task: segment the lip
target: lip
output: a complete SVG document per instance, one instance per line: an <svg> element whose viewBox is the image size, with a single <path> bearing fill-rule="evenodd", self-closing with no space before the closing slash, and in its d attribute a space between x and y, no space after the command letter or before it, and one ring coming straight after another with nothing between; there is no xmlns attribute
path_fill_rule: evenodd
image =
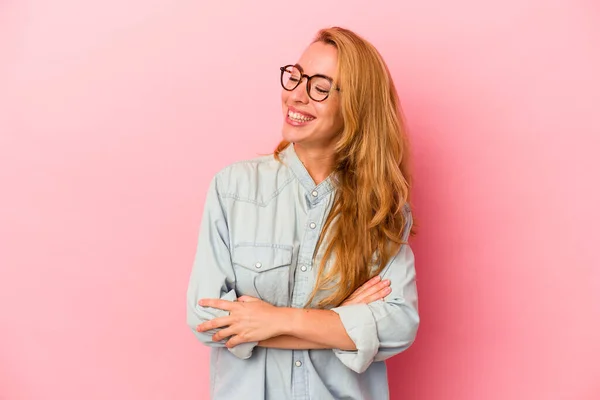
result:
<svg viewBox="0 0 600 400"><path fill-rule="evenodd" d="M286 112L285 116L285 120L288 125L296 127L302 127L312 123L316 118L310 114L305 112L303 112L291 106L288 106L288 112ZM300 121L292 120L289 115L289 111L296 113L297 113L312 119L308 121Z"/></svg>
<svg viewBox="0 0 600 400"><path fill-rule="evenodd" d="M297 109L292 106L288 106L288 111L292 111L293 112L298 113L307 117L312 118L317 118L311 114L307 113Z"/></svg>

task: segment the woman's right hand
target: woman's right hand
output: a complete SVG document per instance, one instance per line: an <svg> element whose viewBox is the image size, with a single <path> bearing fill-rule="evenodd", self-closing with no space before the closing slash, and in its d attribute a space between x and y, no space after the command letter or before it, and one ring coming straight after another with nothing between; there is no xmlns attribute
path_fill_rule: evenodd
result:
<svg viewBox="0 0 600 400"><path fill-rule="evenodd" d="M376 276L361 286L346 299L341 305L342 306L354 304L367 304L377 300L383 299L383 298L391 293L390 280L381 280L381 276Z"/></svg>

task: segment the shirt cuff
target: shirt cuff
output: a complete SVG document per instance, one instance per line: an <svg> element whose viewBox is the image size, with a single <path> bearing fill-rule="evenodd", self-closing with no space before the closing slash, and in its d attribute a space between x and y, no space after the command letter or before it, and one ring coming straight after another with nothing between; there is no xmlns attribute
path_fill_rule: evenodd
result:
<svg viewBox="0 0 600 400"><path fill-rule="evenodd" d="M238 358L241 359L247 359L251 357L253 352L254 347L256 347L258 343L259 342L246 342L248 343L243 343L236 346L232 348L228 348L229 351Z"/></svg>
<svg viewBox="0 0 600 400"><path fill-rule="evenodd" d="M375 319L368 305L364 304L352 304L354 305L343 306L330 309L338 314L347 333L355 344L357 350L349 351L338 349L333 349L333 352L342 363L352 370L358 373L364 372L371 364L374 360L379 348L379 342L377 328Z"/></svg>

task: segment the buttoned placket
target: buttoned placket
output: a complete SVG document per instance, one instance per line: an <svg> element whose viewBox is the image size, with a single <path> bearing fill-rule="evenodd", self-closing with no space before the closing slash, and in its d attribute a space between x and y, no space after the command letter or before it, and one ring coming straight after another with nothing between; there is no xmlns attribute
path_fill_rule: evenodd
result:
<svg viewBox="0 0 600 400"><path fill-rule="evenodd" d="M295 276L292 300L292 307L299 308L303 308L312 290L314 282L312 259L321 231L321 224L324 219L324 214L326 211L325 202L320 202L319 194L317 190L313 190L306 195L307 199L310 205L307 214L307 220L302 241L299 249L298 266L295 272ZM302 400L309 399L308 371L304 365L306 350L293 350L293 356L294 366L292 370L293 374L293 399L298 400Z"/></svg>
<svg viewBox="0 0 600 400"><path fill-rule="evenodd" d="M302 237L298 252L297 266L294 271L294 281L291 299L291 306L295 308L303 308L311 293L314 285L313 257L329 205L324 199L329 196L333 188L328 178L316 187L313 180L304 166L297 156L293 148L286 150L290 167L304 191L304 197L308 206L305 226L302 233ZM292 350L292 399L297 400L310 400L308 373L305 364L308 350Z"/></svg>

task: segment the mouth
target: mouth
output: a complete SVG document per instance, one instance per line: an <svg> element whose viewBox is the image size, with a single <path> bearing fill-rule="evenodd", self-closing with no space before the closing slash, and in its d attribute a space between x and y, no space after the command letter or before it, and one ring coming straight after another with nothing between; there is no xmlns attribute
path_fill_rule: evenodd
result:
<svg viewBox="0 0 600 400"><path fill-rule="evenodd" d="M290 107L288 110L286 120L293 125L297 126L300 125L305 125L317 118L307 113L300 112L297 110Z"/></svg>

